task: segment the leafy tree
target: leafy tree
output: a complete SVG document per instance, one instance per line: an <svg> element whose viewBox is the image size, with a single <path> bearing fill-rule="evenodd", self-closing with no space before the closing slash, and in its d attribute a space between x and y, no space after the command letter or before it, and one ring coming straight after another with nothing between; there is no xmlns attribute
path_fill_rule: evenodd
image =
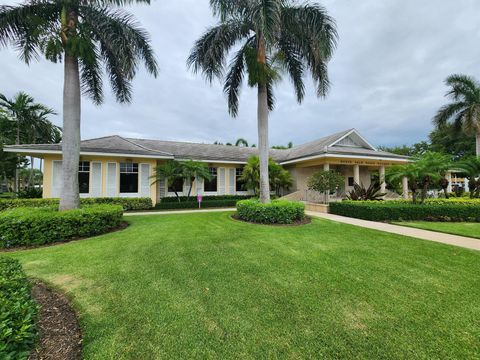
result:
<svg viewBox="0 0 480 360"><path fill-rule="evenodd" d="M315 83L318 96L325 97L330 87L327 72L327 64L333 53L338 38L334 21L319 4L300 4L292 0L245 0L240 1L224 0L210 0L214 15L219 17L220 23L206 31L195 43L187 62L194 72L201 72L210 83L215 78L224 78L224 91L227 96L229 113L233 116L238 115L239 94L246 73L248 77L248 85L257 89L257 111L260 166L260 183L259 187L260 201L265 203L270 201L269 179L268 130L268 115L274 106L273 84L280 79L280 70L285 71L291 79L295 89L297 101L301 104L305 93L304 78L308 70ZM225 75L224 71L228 54L238 47Z"/></svg>
<svg viewBox="0 0 480 360"><path fill-rule="evenodd" d="M334 192L339 188L344 185L344 179L343 175L335 171L331 170L322 170L312 174L307 180L307 185L308 189L319 192L324 194L325 198L325 202L328 203L329 195Z"/></svg>
<svg viewBox="0 0 480 360"><path fill-rule="evenodd" d="M156 167L155 175L154 176L156 180L154 181L166 180L167 184L173 184L176 180L183 179L182 168L181 163L175 160L167 160L166 162ZM175 188L174 192L179 202L180 198Z"/></svg>
<svg viewBox="0 0 480 360"><path fill-rule="evenodd" d="M135 75L140 62L143 61L148 72L156 76L157 66L149 40L149 36L137 23L130 14L118 8L112 9L111 6L123 5L135 2L134 0L45 0L39 1L31 0L26 3L14 6L0 6L0 45L13 45L20 53L20 58L28 64L43 54L47 60L54 62L64 61L63 121L63 137L62 148L63 170L63 184L60 203L60 210L79 208L78 171L80 144L80 115L81 91L92 99L95 104L101 104L103 100L103 72L107 74L116 98L120 102L130 102L132 95L131 82ZM137 2L148 2L148 0L137 0Z"/></svg>
<svg viewBox="0 0 480 360"><path fill-rule="evenodd" d="M447 154L451 155L455 159L460 159L466 156L470 156L475 155L475 135L465 134L455 128L455 124L447 124L435 128L429 135L429 150L435 152Z"/></svg>
<svg viewBox="0 0 480 360"><path fill-rule="evenodd" d="M293 147L293 142L290 141L287 145L287 146L282 145L278 145L272 146L272 149L289 149Z"/></svg>
<svg viewBox="0 0 480 360"><path fill-rule="evenodd" d="M444 125L451 121L457 129L462 128L466 134L474 134L476 137L476 155L480 157L480 83L472 77L465 75L455 74L448 77L445 82L450 88L446 95L452 102L440 108L433 120L435 124L439 127Z"/></svg>

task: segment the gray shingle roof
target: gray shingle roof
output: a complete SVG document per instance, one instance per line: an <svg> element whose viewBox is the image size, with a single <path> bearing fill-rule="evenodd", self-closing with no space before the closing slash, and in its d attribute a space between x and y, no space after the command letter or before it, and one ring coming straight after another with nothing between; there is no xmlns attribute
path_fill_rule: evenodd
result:
<svg viewBox="0 0 480 360"><path fill-rule="evenodd" d="M208 144L128 138L116 135L86 140L81 141L81 153L90 153L123 154L164 158L188 159L214 161L246 162L251 155L258 155L258 148L253 148ZM357 155L407 159L402 156L369 148L344 146L329 146L354 130L350 129L331 135L285 150L275 149L270 149L270 156L277 162L293 161L308 157L325 154ZM7 151L23 150L48 151L61 151L61 144L33 144L29 145L16 145L6 146Z"/></svg>

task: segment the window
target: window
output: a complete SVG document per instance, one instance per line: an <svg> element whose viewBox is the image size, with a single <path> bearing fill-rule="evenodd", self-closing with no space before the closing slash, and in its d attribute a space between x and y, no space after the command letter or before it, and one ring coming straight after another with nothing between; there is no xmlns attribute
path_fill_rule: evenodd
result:
<svg viewBox="0 0 480 360"><path fill-rule="evenodd" d="M89 193L90 168L90 162L86 161L80 161L79 164L79 171L78 175L79 185L79 193L82 194Z"/></svg>
<svg viewBox="0 0 480 360"><path fill-rule="evenodd" d="M244 181L240 180L240 176L242 175L243 171L243 167L241 168L236 168L235 178L236 190L237 191L241 191L245 190L244 187Z"/></svg>
<svg viewBox="0 0 480 360"><path fill-rule="evenodd" d="M209 167L209 171L211 176L211 180L209 180L205 179L204 184L204 191L207 192L217 192L217 168L213 167Z"/></svg>
<svg viewBox="0 0 480 360"><path fill-rule="evenodd" d="M348 177L348 186L354 186L354 177Z"/></svg>
<svg viewBox="0 0 480 360"><path fill-rule="evenodd" d="M138 163L120 163L120 193L138 193Z"/></svg>
<svg viewBox="0 0 480 360"><path fill-rule="evenodd" d="M183 179L181 178L177 178L170 184L169 182L168 191L169 192L183 192Z"/></svg>

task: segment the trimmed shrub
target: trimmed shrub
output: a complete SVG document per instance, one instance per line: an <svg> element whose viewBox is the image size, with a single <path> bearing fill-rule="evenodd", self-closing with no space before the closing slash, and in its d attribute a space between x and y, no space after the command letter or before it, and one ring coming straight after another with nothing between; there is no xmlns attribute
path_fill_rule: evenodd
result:
<svg viewBox="0 0 480 360"><path fill-rule="evenodd" d="M82 205L108 204L115 205L121 205L125 211L134 210L147 210L152 208L152 203L151 198L146 197L144 198L131 198L109 197L100 197L98 198L81 198L80 201ZM59 199L51 198L46 198L44 199L0 199L0 211L21 207L47 207L58 206L59 202Z"/></svg>
<svg viewBox="0 0 480 360"><path fill-rule="evenodd" d="M255 199L237 201L237 212L239 217L243 220L251 222L266 224L290 224L305 218L305 207L303 203L297 202L292 202L284 200L275 200L267 204L264 204Z"/></svg>
<svg viewBox="0 0 480 360"><path fill-rule="evenodd" d="M203 201L220 200L237 200L248 199L252 197L252 195L210 195L208 196L203 196L202 199ZM189 199L187 196L180 196L177 198L176 196L166 197L162 198L161 201L163 203L170 203L174 202L178 203L180 199L180 202L197 202L197 197L192 195Z"/></svg>
<svg viewBox="0 0 480 360"><path fill-rule="evenodd" d="M469 201L456 202L442 199L430 199L424 204L415 204L405 201L350 201L334 202L330 203L330 212L339 215L375 221L407 221L414 220L437 221L480 221L480 203Z"/></svg>
<svg viewBox="0 0 480 360"><path fill-rule="evenodd" d="M163 202L163 199L161 203L156 204L155 209L193 209L198 208L198 201L168 202ZM234 199L226 200L206 200L201 202L201 208L229 207L235 206L238 200Z"/></svg>
<svg viewBox="0 0 480 360"><path fill-rule="evenodd" d="M0 257L0 359L27 359L28 355L35 345L38 333L35 324L38 312L38 307L31 297L31 285L21 267L19 262L10 258Z"/></svg>
<svg viewBox="0 0 480 360"><path fill-rule="evenodd" d="M7 248L18 246L24 246L39 245L63 241L74 238L91 236L103 233L117 226L121 223L123 215L123 210L121 206L117 205L92 205L78 209L60 212L55 207L33 208L18 208L0 212L0 247Z"/></svg>

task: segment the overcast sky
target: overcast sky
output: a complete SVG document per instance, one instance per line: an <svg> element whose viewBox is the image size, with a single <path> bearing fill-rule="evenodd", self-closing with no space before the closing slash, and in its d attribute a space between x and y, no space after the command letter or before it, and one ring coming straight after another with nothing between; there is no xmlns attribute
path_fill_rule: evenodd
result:
<svg viewBox="0 0 480 360"><path fill-rule="evenodd" d="M326 100L318 99L308 79L308 93L302 105L296 103L292 87L287 77L276 88L277 107L270 115L270 144L301 143L352 127L356 128L375 145L411 144L426 138L432 127L431 119L435 112L445 101L443 80L451 73L464 73L480 78L480 0L326 0L321 2L336 20L340 37L338 48L329 66L332 88ZM206 142L232 142L240 136L256 144L256 92L247 87L242 90L239 117L229 117L221 83L209 86L201 76L194 75L186 68L186 59L193 43L207 27L215 24L207 0L152 0L152 6L138 5L130 9L151 35L153 45L161 70L157 79L150 77L142 70L134 82L134 99L130 105L116 104L108 88L106 102L101 106L94 106L87 97L82 98L82 139L117 134L124 136ZM61 126L63 67L43 60L26 67L12 49L0 49L0 92L10 97L20 90L32 95L36 100L54 108L60 114L51 120ZM16 1L0 0L0 4L16 4Z"/></svg>

